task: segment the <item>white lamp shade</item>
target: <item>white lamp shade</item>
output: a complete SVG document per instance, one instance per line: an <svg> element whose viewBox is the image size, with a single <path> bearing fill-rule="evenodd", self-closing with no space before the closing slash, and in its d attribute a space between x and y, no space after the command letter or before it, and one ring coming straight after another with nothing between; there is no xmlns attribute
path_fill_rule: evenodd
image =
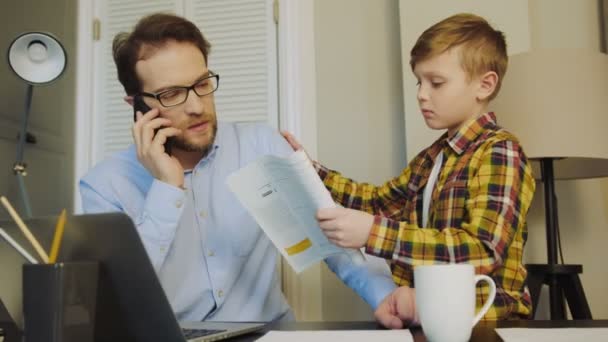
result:
<svg viewBox="0 0 608 342"><path fill-rule="evenodd" d="M43 84L51 82L60 76L65 69L67 61L65 50L58 40L48 33L36 32L28 32L17 37L11 44L9 48L8 55L9 65L16 75L31 84Z"/></svg>
<svg viewBox="0 0 608 342"><path fill-rule="evenodd" d="M554 161L554 169L555 179L591 178L608 176L608 56L599 52L583 50L546 49L548 50L536 50L511 56L507 72L500 92L491 107L496 113L499 125L514 133L519 139L529 159L552 158L562 158ZM535 177L539 179L541 175L536 168Z"/></svg>

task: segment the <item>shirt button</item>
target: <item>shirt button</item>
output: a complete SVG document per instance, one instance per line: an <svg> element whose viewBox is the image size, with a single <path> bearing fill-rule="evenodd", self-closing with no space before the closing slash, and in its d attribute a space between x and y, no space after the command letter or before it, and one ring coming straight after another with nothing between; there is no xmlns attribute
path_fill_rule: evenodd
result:
<svg viewBox="0 0 608 342"><path fill-rule="evenodd" d="M167 250L166 249L165 247L160 247L160 252L163 253Z"/></svg>
<svg viewBox="0 0 608 342"><path fill-rule="evenodd" d="M205 210L201 210L199 213L199 216L202 218L206 218L207 216L207 212Z"/></svg>
<svg viewBox="0 0 608 342"><path fill-rule="evenodd" d="M212 257L212 256L216 255L215 254L213 250L209 250L208 252L208 256Z"/></svg>
<svg viewBox="0 0 608 342"><path fill-rule="evenodd" d="M217 294L219 295L217 296L221 298L222 296L223 298L224 293L223 290L219 290Z"/></svg>
<svg viewBox="0 0 608 342"><path fill-rule="evenodd" d="M174 202L176 208L181 208L183 203L182 202L181 200L177 200L176 202L175 200L175 204Z"/></svg>

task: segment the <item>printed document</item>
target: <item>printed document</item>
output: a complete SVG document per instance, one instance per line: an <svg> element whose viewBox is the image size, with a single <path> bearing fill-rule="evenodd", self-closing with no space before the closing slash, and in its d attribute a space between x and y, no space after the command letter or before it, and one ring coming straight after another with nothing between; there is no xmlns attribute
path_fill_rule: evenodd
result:
<svg viewBox="0 0 608 342"><path fill-rule="evenodd" d="M395 342L413 342L414 338L410 331L406 329L398 330L336 330L314 331L270 331L256 341L267 342L281 342L285 341L296 342L306 342L310 341L323 342L347 341L352 342L368 342L372 341Z"/></svg>
<svg viewBox="0 0 608 342"><path fill-rule="evenodd" d="M227 184L294 270L298 273L329 256L340 253L348 253L356 263L365 261L360 250L353 249L345 249L332 244L322 232L316 219L316 211L321 208L336 207L335 203L316 172L311 162L304 151L298 151L286 158L268 155L261 158L230 175L227 180Z"/></svg>

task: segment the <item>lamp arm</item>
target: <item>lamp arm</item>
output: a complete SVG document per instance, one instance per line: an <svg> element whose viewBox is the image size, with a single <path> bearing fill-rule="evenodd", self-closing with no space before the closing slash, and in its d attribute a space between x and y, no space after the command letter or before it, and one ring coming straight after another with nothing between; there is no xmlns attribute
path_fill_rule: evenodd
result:
<svg viewBox="0 0 608 342"><path fill-rule="evenodd" d="M26 218L32 218L32 212L26 188L24 178L22 178L27 175L26 167L28 166L23 162L27 133L27 129L31 107L31 103L33 94L33 86L29 83L26 90L25 108L21 123L21 127L18 139L16 154L16 161L13 167L14 174L17 176L18 184L24 206Z"/></svg>
<svg viewBox="0 0 608 342"><path fill-rule="evenodd" d="M16 164L21 164L23 161L24 152L27 134L27 129L31 107L31 103L33 95L33 86L28 83L26 91L25 105L24 114L22 118L21 125L17 147Z"/></svg>

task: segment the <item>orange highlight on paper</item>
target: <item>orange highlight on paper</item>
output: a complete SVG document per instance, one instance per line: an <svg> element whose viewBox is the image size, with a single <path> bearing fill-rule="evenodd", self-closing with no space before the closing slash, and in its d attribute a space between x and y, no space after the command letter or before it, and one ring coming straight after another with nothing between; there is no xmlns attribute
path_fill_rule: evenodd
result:
<svg viewBox="0 0 608 342"><path fill-rule="evenodd" d="M306 250L312 246L312 242L307 238L303 240L292 246L285 248L286 253L290 256L293 255L300 253Z"/></svg>

